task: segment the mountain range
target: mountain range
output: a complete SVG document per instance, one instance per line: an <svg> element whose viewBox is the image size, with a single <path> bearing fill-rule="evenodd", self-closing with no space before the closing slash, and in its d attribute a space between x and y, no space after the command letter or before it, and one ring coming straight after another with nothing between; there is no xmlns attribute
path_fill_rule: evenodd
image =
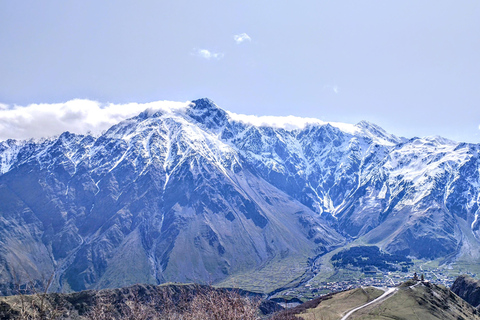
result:
<svg viewBox="0 0 480 320"><path fill-rule="evenodd" d="M291 282L298 274L309 272L319 256L355 241L378 246L384 251L427 260L439 259L444 262L453 262L460 257L479 258L479 218L480 184L479 145L455 142L439 137L414 138L408 139L391 135L376 125L363 121L355 125L335 123L312 122L296 127L250 122L243 117L224 111L207 98L192 101L185 109L159 110L150 109L117 124L99 136L76 134L66 132L57 137L38 140L0 142L0 289L2 294L10 294L19 285L27 283L38 285L52 274L54 290L66 292L97 288L119 287L136 283L195 282L216 283L238 274L271 274L275 279L264 292Z"/></svg>

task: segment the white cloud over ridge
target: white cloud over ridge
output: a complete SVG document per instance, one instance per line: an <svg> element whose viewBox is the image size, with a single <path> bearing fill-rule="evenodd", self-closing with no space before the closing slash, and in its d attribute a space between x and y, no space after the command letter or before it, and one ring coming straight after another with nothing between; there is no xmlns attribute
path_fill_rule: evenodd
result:
<svg viewBox="0 0 480 320"><path fill-rule="evenodd" d="M223 58L225 54L221 53L215 53L210 51L206 49L199 49L197 50L196 51L196 55L207 60L214 59L218 60Z"/></svg>
<svg viewBox="0 0 480 320"><path fill-rule="evenodd" d="M152 113L158 111L177 114L183 114L191 102L156 101L147 103L105 104L89 100L75 99L64 103L42 104L33 104L25 106L10 106L0 103L0 141L10 139L23 140L53 137L67 131L79 134L85 134L89 132L93 134L98 135L121 121L135 116L146 110ZM327 122L314 118L305 118L293 116L261 116L238 114L227 111L230 119L259 127L265 126L290 130L303 129L310 124L326 125L327 123L345 132L354 133L359 130L355 125L335 122Z"/></svg>
<svg viewBox="0 0 480 320"><path fill-rule="evenodd" d="M99 134L113 125L123 120L137 115L147 109L166 111L180 111L185 109L190 102L159 101L147 103L109 104L102 104L96 101L75 99L64 103L46 104L33 104L26 106L8 106L0 103L0 141L8 139L14 139L21 140L33 138L43 138L55 136L67 131L74 133L83 134L90 132L93 134Z"/></svg>
<svg viewBox="0 0 480 320"><path fill-rule="evenodd" d="M359 131L359 130L355 125L351 124L335 122L326 122L319 119L313 118L306 118L294 116L262 116L248 115L238 114L227 111L227 112L231 119L237 121L253 125L259 127L265 126L278 128L282 128L288 130L304 129L307 125L313 124L324 125L329 124L345 132L350 133L355 133Z"/></svg>
<svg viewBox="0 0 480 320"><path fill-rule="evenodd" d="M242 34L234 35L234 39L237 44L239 44L246 41L251 41L251 37L247 35L249 34L244 33L240 33Z"/></svg>

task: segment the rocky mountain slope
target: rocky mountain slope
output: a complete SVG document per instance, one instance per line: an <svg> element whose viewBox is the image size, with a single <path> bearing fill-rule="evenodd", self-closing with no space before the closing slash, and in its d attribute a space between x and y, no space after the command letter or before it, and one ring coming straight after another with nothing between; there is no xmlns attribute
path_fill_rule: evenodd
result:
<svg viewBox="0 0 480 320"><path fill-rule="evenodd" d="M466 275L462 275L457 278L450 289L456 294L462 298L473 306L478 308L480 305L480 281L476 280L471 277Z"/></svg>
<svg viewBox="0 0 480 320"><path fill-rule="evenodd" d="M234 274L263 270L280 270L278 286L288 282L309 269L309 263L324 253L360 237L391 252L429 259L441 258L453 260L462 255L478 257L480 179L478 145L452 142L438 137L405 139L392 136L376 125L365 122L354 125L315 122L296 128L252 124L239 116L225 112L208 99L200 99L181 110L148 110L133 118L120 122L98 137L68 133L39 141L0 141L0 273L3 295L13 291L16 283L38 282L54 273L53 289L63 291L122 286L135 283L161 283L169 281L217 282Z"/></svg>

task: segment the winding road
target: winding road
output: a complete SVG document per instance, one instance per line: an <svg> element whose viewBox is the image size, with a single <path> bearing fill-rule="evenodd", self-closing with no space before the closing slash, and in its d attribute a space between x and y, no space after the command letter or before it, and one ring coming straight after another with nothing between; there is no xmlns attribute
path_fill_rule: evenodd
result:
<svg viewBox="0 0 480 320"><path fill-rule="evenodd" d="M398 288L390 288L383 293L385 294L383 294L377 298L363 305L349 311L346 315L341 318L341 320L347 320L350 315L359 310L372 304L386 299L398 290Z"/></svg>

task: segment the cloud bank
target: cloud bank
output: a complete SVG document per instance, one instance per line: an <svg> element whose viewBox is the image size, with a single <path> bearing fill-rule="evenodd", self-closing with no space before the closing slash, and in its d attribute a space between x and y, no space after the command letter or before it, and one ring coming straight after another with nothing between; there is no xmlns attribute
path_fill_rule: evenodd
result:
<svg viewBox="0 0 480 320"><path fill-rule="evenodd" d="M66 131L79 134L91 133L97 135L123 120L133 117L146 110L150 110L150 114L157 111L180 114L185 112L191 102L158 101L147 103L103 104L96 101L76 99L64 103L46 104L33 104L26 106L10 106L0 103L0 141L9 139L24 140L34 138L45 138L59 135ZM238 114L227 111L230 119L259 127L266 126L290 130L303 129L310 124L318 124L322 125L329 124L345 132L355 133L358 129L355 125L335 122L327 122L314 118L305 118L293 116L261 116Z"/></svg>
<svg viewBox="0 0 480 320"><path fill-rule="evenodd" d="M266 126L270 127L281 128L289 130L303 129L310 124L315 124L324 125L329 124L345 132L350 133L355 133L359 131L359 130L355 125L351 124L335 122L326 122L319 119L313 118L307 118L292 116L261 116L238 114L227 111L227 112L231 119L241 122L259 127Z"/></svg>
<svg viewBox="0 0 480 320"><path fill-rule="evenodd" d="M197 50L196 51L196 55L207 60L214 59L218 60L223 58L225 54L221 53L214 53L206 49L199 49Z"/></svg>
<svg viewBox="0 0 480 320"><path fill-rule="evenodd" d="M93 134L99 134L113 125L123 120L137 115L147 109L156 110L169 111L182 110L186 108L189 102L182 102L160 101L141 104L139 103L117 104L102 104L95 101L75 99L64 103L50 104L33 104L26 106L8 106L4 104L0 104L0 140L13 139L20 140L34 138L41 138L55 136L67 131L80 134L84 134L90 132Z"/></svg>
<svg viewBox="0 0 480 320"><path fill-rule="evenodd" d="M241 33L243 34L234 35L234 39L237 44L239 44L246 41L251 41L251 37L247 34L245 33Z"/></svg>

